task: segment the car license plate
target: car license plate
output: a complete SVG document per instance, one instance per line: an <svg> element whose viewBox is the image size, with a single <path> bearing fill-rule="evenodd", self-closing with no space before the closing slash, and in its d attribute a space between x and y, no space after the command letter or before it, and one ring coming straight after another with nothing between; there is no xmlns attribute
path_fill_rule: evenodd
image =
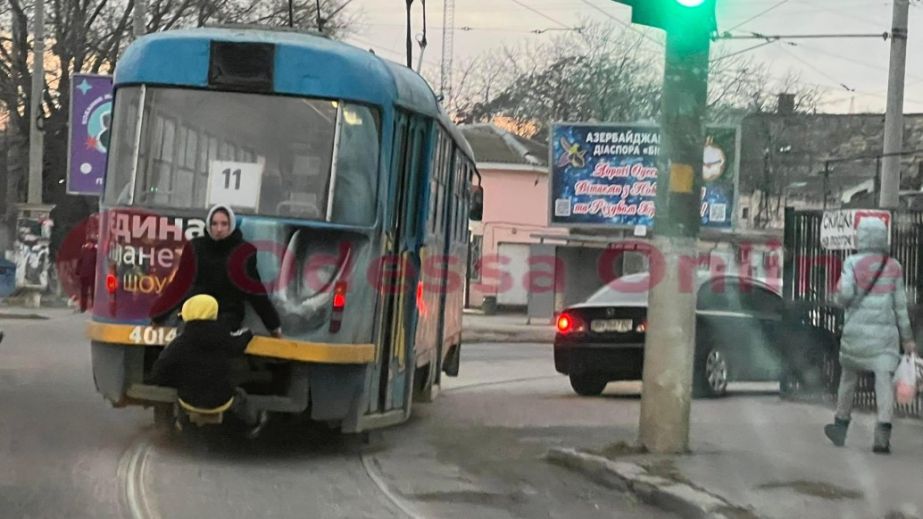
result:
<svg viewBox="0 0 923 519"><path fill-rule="evenodd" d="M632 320L628 319L609 319L607 320L593 320L591 323L591 331L598 333L613 332L622 333L629 332L632 328Z"/></svg>

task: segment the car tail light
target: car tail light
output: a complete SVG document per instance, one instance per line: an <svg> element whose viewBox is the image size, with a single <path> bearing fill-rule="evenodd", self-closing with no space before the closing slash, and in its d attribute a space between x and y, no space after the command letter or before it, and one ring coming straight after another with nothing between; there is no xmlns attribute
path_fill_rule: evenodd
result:
<svg viewBox="0 0 923 519"><path fill-rule="evenodd" d="M636 326L635 331L638 333L645 333L647 328L647 322L648 321L644 320Z"/></svg>
<svg viewBox="0 0 923 519"><path fill-rule="evenodd" d="M556 329L559 334L566 334L584 331L585 327L581 319L569 313L565 312L560 314L556 322Z"/></svg>
<svg viewBox="0 0 923 519"><path fill-rule="evenodd" d="M330 332L335 333L339 331L341 327L342 317L347 301L346 293L348 286L345 280L335 283L332 304L332 310L329 328Z"/></svg>
<svg viewBox="0 0 923 519"><path fill-rule="evenodd" d="M568 333L572 330L573 326L572 318L567 314L563 314L558 317L557 323L557 328L560 333Z"/></svg>

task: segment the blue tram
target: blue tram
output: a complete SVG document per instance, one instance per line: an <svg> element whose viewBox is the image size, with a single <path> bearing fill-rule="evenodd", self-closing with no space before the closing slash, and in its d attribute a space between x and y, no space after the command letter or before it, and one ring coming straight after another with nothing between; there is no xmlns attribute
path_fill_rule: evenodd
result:
<svg viewBox="0 0 923 519"><path fill-rule="evenodd" d="M413 71L360 49L319 35L279 30L228 27L171 31L145 36L132 44L117 65L109 156L101 213L96 298L88 329L96 388L112 404L154 406L156 415L172 404L175 394L168 389L142 383L162 347L176 335L176 326L153 326L146 317L151 304L173 277L184 242L204 233L207 207L218 202L234 208L244 237L256 246L260 274L281 317L284 339L270 338L250 308L244 323L257 333L234 374L257 408L277 413L296 413L352 433L407 420L414 400L432 400L444 374L458 374L469 218L479 219L482 194L471 148L442 110L427 83Z"/></svg>

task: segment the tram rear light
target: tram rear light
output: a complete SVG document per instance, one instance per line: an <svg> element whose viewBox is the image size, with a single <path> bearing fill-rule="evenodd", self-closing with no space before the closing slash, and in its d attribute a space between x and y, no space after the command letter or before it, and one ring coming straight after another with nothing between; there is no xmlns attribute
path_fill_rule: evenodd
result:
<svg viewBox="0 0 923 519"><path fill-rule="evenodd" d="M337 282L334 289L333 306L333 311L341 311L345 308L346 304L346 292L347 286L346 282Z"/></svg>
<svg viewBox="0 0 923 519"><path fill-rule="evenodd" d="M335 283L332 304L332 311L330 320L329 331L334 334L340 330L342 322L342 315L347 302L346 295L348 284L344 281Z"/></svg>
<svg viewBox="0 0 923 519"><path fill-rule="evenodd" d="M106 279L106 286L107 290L110 295L114 295L118 288L118 283L117 278L113 273L108 273Z"/></svg>
<svg viewBox="0 0 923 519"><path fill-rule="evenodd" d="M420 315L425 317L427 314L427 309L425 304L424 295L424 285L422 279L418 284L416 288L415 301L418 312Z"/></svg>

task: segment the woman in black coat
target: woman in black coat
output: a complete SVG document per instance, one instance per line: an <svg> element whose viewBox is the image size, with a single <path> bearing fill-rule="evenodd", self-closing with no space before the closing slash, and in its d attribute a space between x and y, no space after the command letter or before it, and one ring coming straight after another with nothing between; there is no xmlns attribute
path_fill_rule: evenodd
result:
<svg viewBox="0 0 923 519"><path fill-rule="evenodd" d="M245 311L245 301L249 301L271 335L278 338L282 336L281 323L278 313L270 300L258 272L255 246L243 239L241 231L236 228L236 219L232 209L223 205L216 205L210 209L207 218L207 234L187 242L183 249L179 265L172 281L151 307L150 316L155 323L162 322L189 297L201 294L211 295L217 300L220 308L218 318L232 331L241 327Z"/></svg>

